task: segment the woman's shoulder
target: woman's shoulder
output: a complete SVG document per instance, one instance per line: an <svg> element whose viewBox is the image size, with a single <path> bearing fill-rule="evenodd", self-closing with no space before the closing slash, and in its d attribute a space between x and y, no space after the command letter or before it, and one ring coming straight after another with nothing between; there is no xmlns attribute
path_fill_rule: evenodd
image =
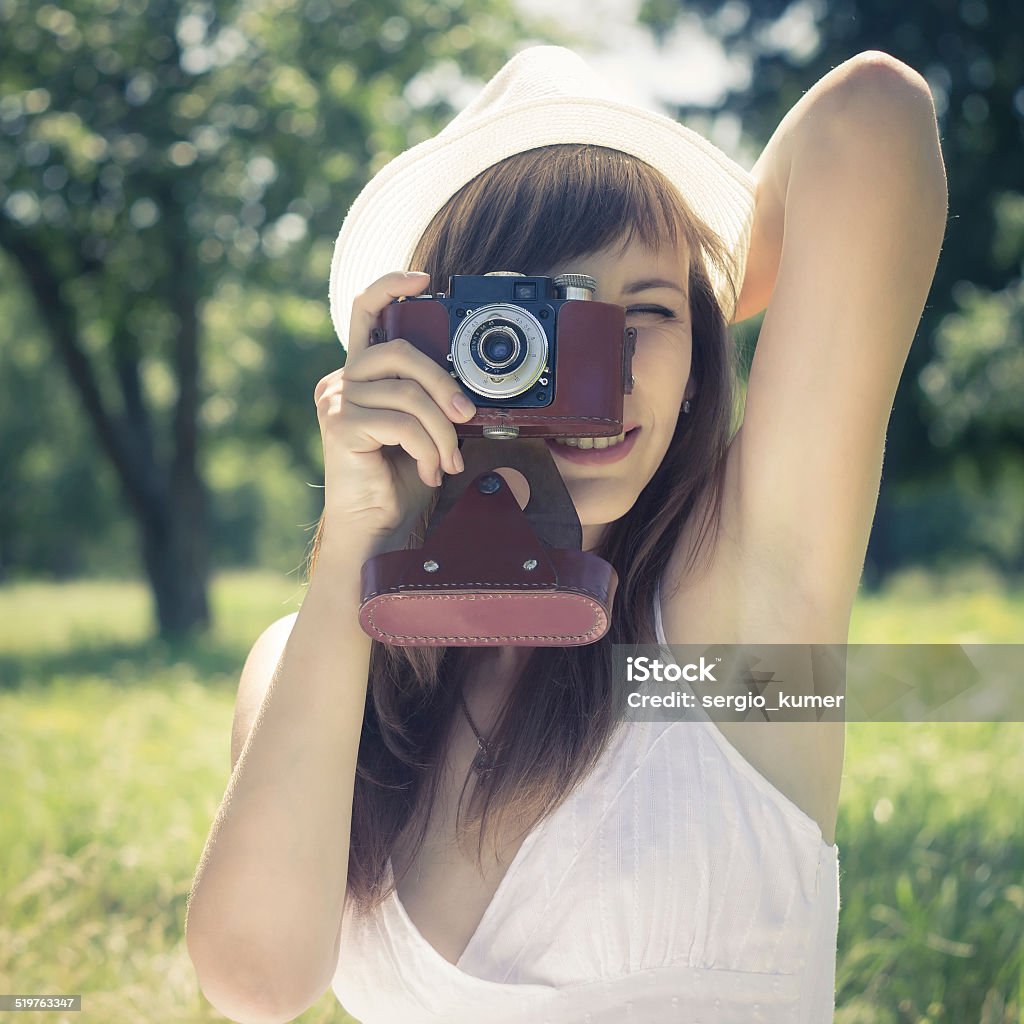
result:
<svg viewBox="0 0 1024 1024"><path fill-rule="evenodd" d="M278 619L265 628L252 645L242 669L236 699L231 741L232 771L237 762L279 663L298 613L294 612Z"/></svg>

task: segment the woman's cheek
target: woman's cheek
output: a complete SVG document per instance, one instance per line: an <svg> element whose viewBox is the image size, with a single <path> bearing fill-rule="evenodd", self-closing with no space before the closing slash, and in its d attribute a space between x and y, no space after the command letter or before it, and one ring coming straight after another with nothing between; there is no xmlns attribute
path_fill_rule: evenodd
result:
<svg viewBox="0 0 1024 1024"><path fill-rule="evenodd" d="M646 396L646 400L661 409L681 406L683 392L690 375L692 350L688 334L681 340L678 330L655 331L649 328L639 332L633 359L633 373L638 389Z"/></svg>

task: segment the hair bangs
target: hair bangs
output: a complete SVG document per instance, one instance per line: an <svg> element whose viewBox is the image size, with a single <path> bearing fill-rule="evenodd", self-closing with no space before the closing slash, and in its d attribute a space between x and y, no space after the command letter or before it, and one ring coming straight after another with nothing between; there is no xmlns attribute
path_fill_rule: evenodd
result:
<svg viewBox="0 0 1024 1024"><path fill-rule="evenodd" d="M500 269L528 274L620 243L623 250L637 237L652 250L669 241L677 245L681 225L690 215L682 196L659 171L631 155L599 146L569 144L543 147L517 154L487 169L460 189L438 213L424 235L419 251L435 251L440 265L423 267L441 289L452 274L483 274Z"/></svg>

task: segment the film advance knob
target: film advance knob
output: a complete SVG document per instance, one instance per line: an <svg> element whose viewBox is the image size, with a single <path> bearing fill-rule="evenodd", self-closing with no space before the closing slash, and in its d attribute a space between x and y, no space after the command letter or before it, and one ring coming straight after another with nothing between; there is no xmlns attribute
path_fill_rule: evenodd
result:
<svg viewBox="0 0 1024 1024"><path fill-rule="evenodd" d="M589 275L569 273L556 276L553 280L554 285L565 290L565 299L591 299L596 291L596 280Z"/></svg>

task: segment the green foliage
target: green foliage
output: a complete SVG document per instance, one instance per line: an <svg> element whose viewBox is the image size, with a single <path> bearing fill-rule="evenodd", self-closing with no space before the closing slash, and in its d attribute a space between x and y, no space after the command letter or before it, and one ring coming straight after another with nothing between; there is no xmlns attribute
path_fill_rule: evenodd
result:
<svg viewBox="0 0 1024 1024"><path fill-rule="evenodd" d="M878 540L899 553L899 563L905 566L928 563L937 569L981 559L1018 574L1024 570L1024 464L1013 458L1000 458L994 453L990 459L979 461L965 455L952 456L948 477L929 483L910 483L884 496L885 517L874 526Z"/></svg>
<svg viewBox="0 0 1024 1024"><path fill-rule="evenodd" d="M114 470L99 455L89 434L82 431L82 404L49 346L44 344L32 310L19 290L5 286L13 270L12 262L0 256L0 321L6 328L0 335L0 580L27 570L38 576L60 578L93 572L133 574L138 570L132 555L135 537Z"/></svg>
<svg viewBox="0 0 1024 1024"><path fill-rule="evenodd" d="M139 573L137 513L81 399L90 376L109 425L145 456L149 482L169 480L182 382L176 353L193 314L200 334L196 409L201 469L211 490L213 562L220 567L254 563L286 572L300 563L319 509L320 444L311 390L341 360L325 302L331 247L346 210L366 180L392 156L435 133L512 51L528 41L573 42L558 15L525 26L512 0L346 2L342 0L214 0L186 5L157 0L62 0L58 4L0 0L0 289L0 550L0 577ZM730 55L751 60L751 74L721 106L742 122L746 150L756 151L811 82L862 49L882 48L925 74L935 99L950 188L950 220L934 286L895 401L879 508L868 554L869 581L901 565L983 556L1004 567L1024 571L1024 447L1020 414L1020 279L1024 242L1024 205L1019 172L1021 22L1010 0L971 1L938 9L920 0L894 8L858 0L816 8L811 31L799 30L788 0L766 0L755 5L646 0L640 16L663 40L685 19L698 18ZM77 338L91 370L71 372L53 341L61 325ZM716 112L681 106L680 119L711 135ZM739 340L748 364L755 340L746 324Z"/></svg>
<svg viewBox="0 0 1024 1024"><path fill-rule="evenodd" d="M139 572L138 522L188 514L172 501L182 467L192 460L189 424L198 421L198 459L216 480L212 493L215 560L221 566L256 560L277 568L295 565L307 542L298 526L316 519L320 448L312 393L318 379L342 362L325 303L331 246L347 209L366 180L392 156L439 129L470 90L497 70L525 29L510 0L432 3L419 0L270 2L219 0L185 5L161 0L71 0L42 4L0 0L0 251L0 313L15 312L17 329L0 336L0 417L3 482L16 507L0 512L0 573ZM190 354L193 331L198 337L195 367Z"/></svg>
<svg viewBox="0 0 1024 1024"><path fill-rule="evenodd" d="M26 584L0 589L0 742L7 766L0 839L0 990L82 992L87 1013L110 1024L155 1020L193 1024L224 1019L202 998L184 942L186 902L194 871L230 774L229 740L237 675L251 643L269 622L300 607L303 588L277 573L220 575L212 588L217 627L200 641L178 648L150 640L146 589L139 583ZM841 900L836 1024L1017 1023L1020 1013L1024 847L1020 782L1024 769L1022 723L849 723L838 831ZM947 642L969 634L977 642L1019 642L1024 592L989 586L994 581L977 572L959 580L906 575L892 592L864 595L857 604L851 641ZM298 1019L303 1024L348 1024L349 1019L329 991Z"/></svg>
<svg viewBox="0 0 1024 1024"><path fill-rule="evenodd" d="M935 412L930 434L937 445L947 447L970 432L976 442L985 442L986 463L996 462L992 455L1006 457L1000 445L1013 444L1018 451L1024 449L1024 353L1024 281L1018 278L1016 283L999 292L987 292L967 282L959 282L952 292L958 311L945 316L936 335L936 358L921 370L920 381ZM1020 196L1015 210L1024 205L1024 196Z"/></svg>
<svg viewBox="0 0 1024 1024"><path fill-rule="evenodd" d="M144 314L160 310L159 298L173 293L178 268L170 260L169 233L183 231L204 265L202 295L210 296L225 274L249 281L255 276L291 292L321 297L327 279L308 264L315 244L330 241L353 197L369 174L417 137L432 134L453 109L428 81L434 64L457 57L466 76L487 75L507 56L507 42L486 31L499 17L517 25L506 3L433 5L407 0L365 5L323 2L259 4L226 0L188 6L145 0L123 3L72 0L40 7L7 1L0 5L4 85L2 162L9 235L17 224L68 271L102 272L105 287L92 310L99 330L122 299L131 299L137 327L157 343L167 333ZM419 86L403 92L403 86L419 74Z"/></svg>

